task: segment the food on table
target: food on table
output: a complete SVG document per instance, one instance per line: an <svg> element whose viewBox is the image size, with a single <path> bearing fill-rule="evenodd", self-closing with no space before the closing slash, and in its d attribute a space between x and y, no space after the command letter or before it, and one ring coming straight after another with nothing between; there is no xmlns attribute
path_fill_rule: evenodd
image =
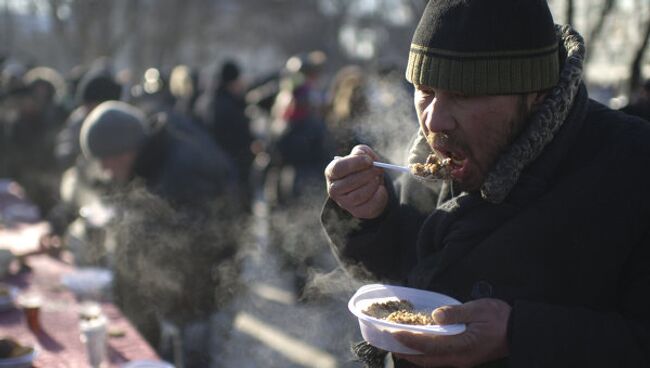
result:
<svg viewBox="0 0 650 368"><path fill-rule="evenodd" d="M430 325L435 324L431 315L415 311L413 305L410 301L401 299L396 301L395 300L379 303L372 303L366 310L362 311L369 316L396 323L412 325Z"/></svg>
<svg viewBox="0 0 650 368"><path fill-rule="evenodd" d="M427 158L426 163L417 163L409 165L412 174L425 178L430 179L448 179L450 176L451 158L445 158L441 160L439 157L434 154L430 154Z"/></svg>
<svg viewBox="0 0 650 368"><path fill-rule="evenodd" d="M13 308L14 304L15 289L11 286L4 283L0 283L0 312Z"/></svg>
<svg viewBox="0 0 650 368"><path fill-rule="evenodd" d="M33 348L22 345L10 338L2 338L0 341L0 359L4 359L15 358L23 356L29 354L33 352Z"/></svg>
<svg viewBox="0 0 650 368"><path fill-rule="evenodd" d="M11 291L9 286L5 284L0 283L0 298L3 298L10 297Z"/></svg>
<svg viewBox="0 0 650 368"><path fill-rule="evenodd" d="M111 326L109 326L107 332L109 337L114 338L120 338L126 336L126 332L123 328Z"/></svg>

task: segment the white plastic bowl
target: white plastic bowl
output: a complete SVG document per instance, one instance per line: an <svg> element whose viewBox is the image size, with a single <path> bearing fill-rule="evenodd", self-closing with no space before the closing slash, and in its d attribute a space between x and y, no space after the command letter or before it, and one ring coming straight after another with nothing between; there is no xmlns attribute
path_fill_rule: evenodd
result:
<svg viewBox="0 0 650 368"><path fill-rule="evenodd" d="M457 300L445 295L429 291L397 286L378 284L370 284L359 288L349 301L348 308L358 319L362 336L368 343L380 349L392 352L406 354L422 354L419 351L406 347L393 337L394 332L402 331L434 335L452 335L459 334L465 331L465 324L444 325L410 325L400 324L372 317L362 312L374 303L381 303L393 300L407 300L413 304L415 310L428 313L441 306L462 304Z"/></svg>
<svg viewBox="0 0 650 368"><path fill-rule="evenodd" d="M79 297L98 297L111 286L113 279L113 274L110 270L96 267L87 267L85 268L80 268L68 274L63 275L61 279L62 284Z"/></svg>

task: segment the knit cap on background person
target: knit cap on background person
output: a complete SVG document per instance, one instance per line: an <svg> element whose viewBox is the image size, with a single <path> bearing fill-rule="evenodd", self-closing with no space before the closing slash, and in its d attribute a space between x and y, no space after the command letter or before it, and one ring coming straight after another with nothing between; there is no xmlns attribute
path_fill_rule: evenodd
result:
<svg viewBox="0 0 650 368"><path fill-rule="evenodd" d="M80 82L77 93L77 99L79 103L86 104L99 103L110 100L119 100L122 93L122 86L109 74L105 72L97 72L91 71L84 76Z"/></svg>
<svg viewBox="0 0 650 368"><path fill-rule="evenodd" d="M491 95L524 93L544 90L552 87L559 81L559 67L558 42L551 13L545 0L473 0L431 0L427 5L412 39L406 73L406 79L413 84L460 92L469 95Z"/></svg>
<svg viewBox="0 0 650 368"><path fill-rule="evenodd" d="M83 154L87 157L102 158L114 156L131 151L138 151L147 139L147 132L144 114L136 108L126 103L118 101L107 101L97 106L84 121L80 135L80 141Z"/></svg>
<svg viewBox="0 0 650 368"><path fill-rule="evenodd" d="M81 152L80 141L80 133L83 122L91 110L100 103L111 100L119 100L122 92L122 86L116 82L112 76L106 72L101 71L99 72L92 71L85 74L81 80L76 90L75 98L81 106L77 107L69 116L66 121L65 126L58 134L55 150L55 154L58 162L61 167L66 168L73 166Z"/></svg>
<svg viewBox="0 0 650 368"><path fill-rule="evenodd" d="M238 79L241 73L239 68L234 61L226 61L222 66L220 73L219 86L223 88L230 83Z"/></svg>

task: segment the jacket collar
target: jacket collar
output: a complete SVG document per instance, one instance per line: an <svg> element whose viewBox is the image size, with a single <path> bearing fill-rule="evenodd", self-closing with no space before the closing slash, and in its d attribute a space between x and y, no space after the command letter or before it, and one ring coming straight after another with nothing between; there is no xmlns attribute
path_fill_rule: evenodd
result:
<svg viewBox="0 0 650 368"><path fill-rule="evenodd" d="M582 75L585 50L584 42L581 36L569 26L556 26L556 31L561 42L561 49L566 50L566 55L561 72L559 83L549 91L548 95L539 108L529 119L527 126L522 133L501 156L481 187L481 196L487 201L493 203L502 203L518 181L523 170L540 156L546 146L552 141L559 130L566 121L582 83Z"/></svg>

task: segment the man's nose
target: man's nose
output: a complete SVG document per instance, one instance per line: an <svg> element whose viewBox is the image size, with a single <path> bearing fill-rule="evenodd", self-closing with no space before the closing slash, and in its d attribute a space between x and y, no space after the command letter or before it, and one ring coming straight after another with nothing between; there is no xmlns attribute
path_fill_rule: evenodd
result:
<svg viewBox="0 0 650 368"><path fill-rule="evenodd" d="M427 126L428 130L434 133L452 131L455 127L455 121L449 107L450 101L444 96L435 96L425 110L425 125Z"/></svg>

